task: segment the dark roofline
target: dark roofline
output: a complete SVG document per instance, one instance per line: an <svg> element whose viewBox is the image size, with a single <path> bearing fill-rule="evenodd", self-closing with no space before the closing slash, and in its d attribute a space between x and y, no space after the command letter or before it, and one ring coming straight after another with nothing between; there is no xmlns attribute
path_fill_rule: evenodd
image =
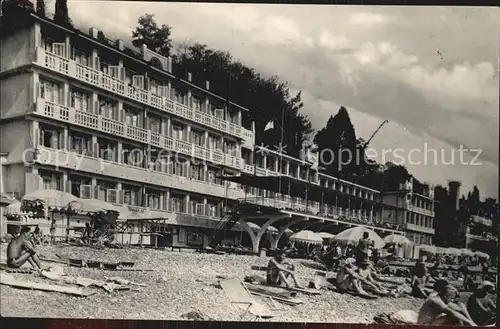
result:
<svg viewBox="0 0 500 329"><path fill-rule="evenodd" d="M135 58L127 54L123 51L107 44L103 43L98 40L93 38L88 34L81 31L77 29L71 29L57 24L52 20L45 17L43 18L33 13L29 15L36 20L40 22L51 25L60 29L70 34L80 37L100 46L106 48L119 54L124 57L138 62L145 65L149 68L175 79L176 79L209 95L225 102L247 112L250 112L250 110L227 99L193 83L181 78L176 76L170 72L156 68L152 66L147 62L142 59ZM124 48L126 49L133 50L130 48Z"/></svg>

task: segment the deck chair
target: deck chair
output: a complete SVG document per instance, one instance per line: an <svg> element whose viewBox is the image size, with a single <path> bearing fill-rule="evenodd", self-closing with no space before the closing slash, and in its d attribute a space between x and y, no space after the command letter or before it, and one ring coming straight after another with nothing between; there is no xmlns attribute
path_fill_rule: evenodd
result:
<svg viewBox="0 0 500 329"><path fill-rule="evenodd" d="M268 319L279 315L269 309L265 306L256 302L253 297L244 284L240 278L236 277L231 278L219 280L219 284L225 292L229 299L232 305L237 311L242 310L245 312L239 315L241 319L248 313L253 315L260 319Z"/></svg>

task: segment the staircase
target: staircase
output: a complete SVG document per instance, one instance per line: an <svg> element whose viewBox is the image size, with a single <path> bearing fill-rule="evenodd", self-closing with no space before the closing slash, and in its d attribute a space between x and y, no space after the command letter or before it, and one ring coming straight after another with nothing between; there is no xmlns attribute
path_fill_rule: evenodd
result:
<svg viewBox="0 0 500 329"><path fill-rule="evenodd" d="M239 213L231 211L226 213L223 218L219 221L215 227L212 235L209 239L209 246L215 246L221 239L224 233L231 230L238 221L240 217Z"/></svg>

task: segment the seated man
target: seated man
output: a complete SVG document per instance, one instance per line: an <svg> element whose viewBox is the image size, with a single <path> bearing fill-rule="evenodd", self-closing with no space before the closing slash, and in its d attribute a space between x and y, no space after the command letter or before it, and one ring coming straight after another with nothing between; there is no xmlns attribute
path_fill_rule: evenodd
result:
<svg viewBox="0 0 500 329"><path fill-rule="evenodd" d="M292 286L288 280L291 277L293 280L296 288L303 288L298 282L294 272L294 268L292 264L285 262L285 258L283 250L278 250L274 258L271 258L268 264L267 269L267 274L266 276L267 284L272 285L280 285L284 283L288 288L292 288Z"/></svg>
<svg viewBox="0 0 500 329"><path fill-rule="evenodd" d="M371 297L367 292L363 290L360 277L356 272L358 268L355 264L356 260L352 258L348 258L340 268L337 274L336 279L336 286L337 290L341 293L354 292L362 296Z"/></svg>
<svg viewBox="0 0 500 329"><path fill-rule="evenodd" d="M413 270L413 276L411 281L412 283L412 296L419 298L427 298L431 291L425 288L426 285L429 281L429 274L425 264L422 259L418 259Z"/></svg>
<svg viewBox="0 0 500 329"><path fill-rule="evenodd" d="M489 281L483 281L476 290L476 292L470 296L467 302L467 309L473 321L480 325L492 325L496 323L496 305L488 296L489 293L493 293L495 290L494 284Z"/></svg>
<svg viewBox="0 0 500 329"><path fill-rule="evenodd" d="M12 239L9 244L7 248L7 266L11 268L20 268L27 260L31 265L32 267L38 270L41 270L41 266L32 242L30 232L30 228L25 225L22 229L20 234Z"/></svg>
<svg viewBox="0 0 500 329"><path fill-rule="evenodd" d="M363 288L367 289L371 292L384 296L387 296L391 293L385 289L380 283L376 281L372 273L373 269L372 264L368 259L364 259L359 262L359 266L357 270L358 276Z"/></svg>
<svg viewBox="0 0 500 329"><path fill-rule="evenodd" d="M473 326L477 326L471 318L464 304L460 302L455 304L455 301L458 296L458 291L445 280L438 280L435 284L433 293L431 293L419 311L417 324L430 325L458 325L463 324Z"/></svg>

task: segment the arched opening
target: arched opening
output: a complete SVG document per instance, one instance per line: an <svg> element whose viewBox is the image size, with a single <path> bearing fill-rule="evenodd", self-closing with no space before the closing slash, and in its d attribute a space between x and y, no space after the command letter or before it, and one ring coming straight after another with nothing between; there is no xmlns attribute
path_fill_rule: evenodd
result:
<svg viewBox="0 0 500 329"><path fill-rule="evenodd" d="M161 70L163 70L163 68L162 64L158 58L154 57L153 56L149 62L149 64L153 67L157 68Z"/></svg>

